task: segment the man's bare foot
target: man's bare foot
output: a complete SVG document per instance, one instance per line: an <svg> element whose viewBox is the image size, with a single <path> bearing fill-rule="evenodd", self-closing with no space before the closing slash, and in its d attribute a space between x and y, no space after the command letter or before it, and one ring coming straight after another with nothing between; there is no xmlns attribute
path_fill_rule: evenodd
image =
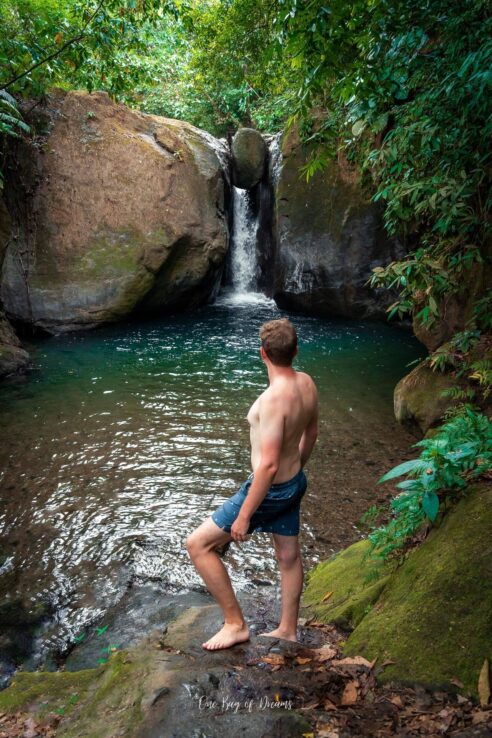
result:
<svg viewBox="0 0 492 738"><path fill-rule="evenodd" d="M228 648L236 644L244 642L249 640L249 630L246 624L242 626L228 624L224 624L221 630L206 642L202 643L202 647L207 650L216 650Z"/></svg>
<svg viewBox="0 0 492 738"><path fill-rule="evenodd" d="M278 638L295 642L297 642L297 632L288 632L280 628L278 628L270 632L267 632L258 634L259 636L263 636L275 638Z"/></svg>

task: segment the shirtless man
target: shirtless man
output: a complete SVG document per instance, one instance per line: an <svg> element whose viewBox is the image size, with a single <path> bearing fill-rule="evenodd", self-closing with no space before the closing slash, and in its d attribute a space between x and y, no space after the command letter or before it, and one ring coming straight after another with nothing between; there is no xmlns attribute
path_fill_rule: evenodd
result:
<svg viewBox="0 0 492 738"><path fill-rule="evenodd" d="M249 631L226 570L215 548L232 541L242 542L254 531L271 532L281 575L282 613L278 628L262 635L297 641L298 612L303 580L303 571L298 539L300 502L306 490L307 482L303 469L310 456L317 438L318 414L317 390L311 376L293 369L292 361L297 352L297 335L294 327L286 318L265 323L260 329L261 357L268 370L269 386L253 404L247 416L250 426L252 474L240 489L191 534L187 540L187 549L197 570L223 611L224 623L222 629L202 645L205 649L212 650L227 648L249 639Z"/></svg>

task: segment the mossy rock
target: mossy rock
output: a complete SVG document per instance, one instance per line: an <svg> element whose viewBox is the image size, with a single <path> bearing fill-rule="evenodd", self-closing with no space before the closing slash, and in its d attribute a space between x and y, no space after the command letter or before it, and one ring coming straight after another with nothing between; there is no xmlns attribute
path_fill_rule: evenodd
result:
<svg viewBox="0 0 492 738"><path fill-rule="evenodd" d="M397 421L406 426L411 432L420 437L441 421L444 414L455 402L442 393L456 385L456 378L451 374L433 371L426 362L422 362L399 381L394 390L394 410Z"/></svg>
<svg viewBox="0 0 492 738"><path fill-rule="evenodd" d="M390 567L370 555L371 544L365 540L352 545L329 560L319 564L309 573L308 584L303 597L303 604L309 615L314 615L322 622L333 622L345 628L353 628L361 621L365 614L379 596L389 579Z"/></svg>
<svg viewBox="0 0 492 738"><path fill-rule="evenodd" d="M385 577L378 596L374 596L364 579L367 575L366 542L355 544L330 561L318 566L311 575L305 597L306 604L316 602L314 610L323 620L356 625L344 648L346 655L361 654L371 660L377 657L381 664L386 658L395 662L385 668L380 675L380 680L450 687L453 677L461 680L467 693L476 696L479 673L485 658L492 659L492 556L492 544L490 534L492 527L492 485L484 483L473 487L420 546L411 552L401 566ZM323 592L333 591L333 595L324 606L319 605Z"/></svg>
<svg viewBox="0 0 492 738"><path fill-rule="evenodd" d="M121 651L112 655L107 663L98 668L75 671L37 672L18 671L9 687L0 693L0 711L7 712L23 711L32 714L41 722L54 712L64 716L57 729L57 735L66 738L79 738L82 734L95 738L107 738L116 734L129 737L134 736L143 715L141 703L146 681L155 664L148 650L143 649L141 656L134 652ZM111 715L111 721L104 719L100 715Z"/></svg>
<svg viewBox="0 0 492 738"><path fill-rule="evenodd" d="M38 672L18 671L9 687L0 692L0 712L15 712L20 710L33 712L40 718L49 713L56 712L60 714L68 714L77 702L84 699L90 686L103 676L104 670L101 666L99 669L90 669L74 672L61 671L49 672Z"/></svg>

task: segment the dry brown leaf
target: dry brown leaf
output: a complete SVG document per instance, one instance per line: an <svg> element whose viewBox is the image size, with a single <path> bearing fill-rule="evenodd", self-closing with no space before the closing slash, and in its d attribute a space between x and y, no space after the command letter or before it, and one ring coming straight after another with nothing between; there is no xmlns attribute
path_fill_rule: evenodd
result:
<svg viewBox="0 0 492 738"><path fill-rule="evenodd" d="M262 657L261 661L268 664L275 665L284 665L285 663L285 657L279 654L270 654L272 655Z"/></svg>
<svg viewBox="0 0 492 738"><path fill-rule="evenodd" d="M472 714L472 724L475 725L488 722L491 718L491 716L490 711L479 711Z"/></svg>
<svg viewBox="0 0 492 738"><path fill-rule="evenodd" d="M303 665L312 662L312 658L306 657L302 657L298 656L297 658L296 656L296 662L301 665Z"/></svg>
<svg viewBox="0 0 492 738"><path fill-rule="evenodd" d="M334 703L329 699L325 699L323 706L324 710L328 711L329 710L337 710L338 708L336 704Z"/></svg>
<svg viewBox="0 0 492 738"><path fill-rule="evenodd" d="M323 603L327 601L332 597L333 593L333 591L328 591L323 597L321 601L321 603Z"/></svg>
<svg viewBox="0 0 492 738"><path fill-rule="evenodd" d="M391 665L396 663L397 662L390 659L386 659L388 660L383 661L381 665L383 667L387 667L385 666Z"/></svg>
<svg viewBox="0 0 492 738"><path fill-rule="evenodd" d="M321 727L323 728L318 728L316 736L319 738L339 738L339 731L330 727Z"/></svg>
<svg viewBox="0 0 492 738"><path fill-rule="evenodd" d="M464 685L457 677L453 677L450 681L451 683L461 689L465 688L464 687Z"/></svg>
<svg viewBox="0 0 492 738"><path fill-rule="evenodd" d="M401 698L398 694L390 699L391 703L400 708L403 708L403 703Z"/></svg>
<svg viewBox="0 0 492 738"><path fill-rule="evenodd" d="M490 689L489 666L489 662L487 658L483 662L478 681L478 692L480 704L482 707L488 704L490 697Z"/></svg>
<svg viewBox="0 0 492 738"><path fill-rule="evenodd" d="M348 666L357 665L355 666L361 665L366 666L372 669L372 662L370 662L362 656L357 656L353 657L349 657L339 660L333 660L333 666Z"/></svg>
<svg viewBox="0 0 492 738"><path fill-rule="evenodd" d="M313 649L313 653L316 659L316 660L324 662L333 658L337 655L337 651L329 645L325 645L317 649Z"/></svg>
<svg viewBox="0 0 492 738"><path fill-rule="evenodd" d="M320 704L319 700L315 700L307 704L300 708L298 709L305 710L310 710L315 708L319 706Z"/></svg>
<svg viewBox="0 0 492 738"><path fill-rule="evenodd" d="M341 704L345 706L352 705L356 703L358 698L358 681L354 680L347 683L343 692L341 700Z"/></svg>
<svg viewBox="0 0 492 738"><path fill-rule="evenodd" d="M275 672L281 669L281 665L279 664L275 665L274 665L271 670L273 672Z"/></svg>

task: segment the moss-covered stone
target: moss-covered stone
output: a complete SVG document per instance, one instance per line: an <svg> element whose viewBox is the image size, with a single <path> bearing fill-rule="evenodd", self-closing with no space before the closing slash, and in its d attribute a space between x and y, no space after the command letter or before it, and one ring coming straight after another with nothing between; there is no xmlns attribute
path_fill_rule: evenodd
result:
<svg viewBox="0 0 492 738"><path fill-rule="evenodd" d="M456 379L452 375L432 370L427 363L422 362L404 377L400 381L396 386L394 392L394 410L396 419L410 430L420 436L424 434L441 420L445 411L453 404L453 400L443 395L443 392L456 384Z"/></svg>
<svg viewBox="0 0 492 738"><path fill-rule="evenodd" d="M41 721L51 713L57 713L64 716L57 729L57 735L66 738L78 738L84 734L93 738L107 738L116 734L130 737L135 735L136 728L143 716L141 703L147 680L156 666L152 656L154 652L145 644L140 655L135 651L121 651L111 655L108 663L97 668L77 671L35 672L18 671L10 686L0 693L0 711L7 712L23 711L31 714ZM110 721L101 718L102 715L111 715Z"/></svg>
<svg viewBox="0 0 492 738"><path fill-rule="evenodd" d="M18 671L9 687L0 692L0 712L15 712L19 710L31 711L40 717L51 712L58 712L63 715L71 712L79 701L84 699L90 686L95 684L104 672L104 667L74 672L61 671L49 672L36 672Z"/></svg>
<svg viewBox="0 0 492 738"><path fill-rule="evenodd" d="M306 604L321 599L321 592L333 590L333 598L321 610L319 604L315 608L317 615L327 621L354 623L355 628L347 640L345 651L347 655L361 654L369 659L390 660L396 662L386 667L380 677L383 681L396 680L404 682L451 686L453 676L465 684L466 691L476 695L479 672L485 658L492 659L492 570L491 559L492 547L490 533L492 529L492 484L481 484L471 489L420 547L412 551L401 566L387 576L378 596L374 597L364 580L367 571L366 546L364 542L353 545L333 560L317 567L311 574L305 600ZM342 610L358 600L363 603L364 613L360 618L360 607L347 614Z"/></svg>
<svg viewBox="0 0 492 738"><path fill-rule="evenodd" d="M304 607L319 620L323 622L334 622L346 628L354 628L362 619L368 610L377 599L389 579L390 567L381 561L370 556L370 543L365 540L352 545L329 560L319 564L309 573L308 582L303 599Z"/></svg>

